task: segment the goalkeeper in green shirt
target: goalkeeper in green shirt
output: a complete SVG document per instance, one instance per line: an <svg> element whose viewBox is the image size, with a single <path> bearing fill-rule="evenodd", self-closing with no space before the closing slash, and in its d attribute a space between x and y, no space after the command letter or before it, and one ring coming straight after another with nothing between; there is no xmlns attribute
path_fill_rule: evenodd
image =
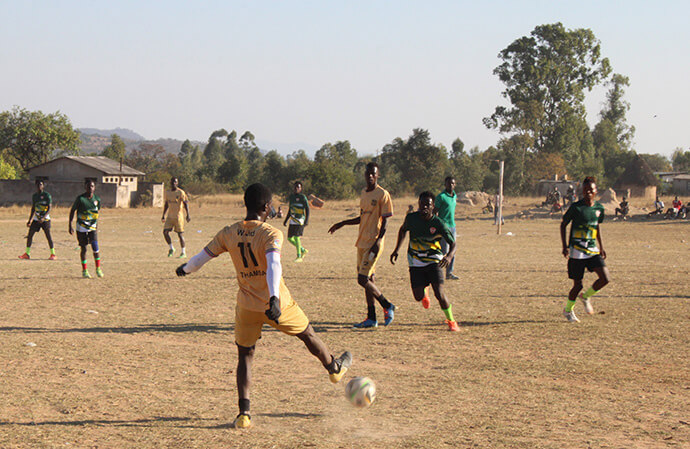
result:
<svg viewBox="0 0 690 449"><path fill-rule="evenodd" d="M289 207L288 212L283 223L284 227L289 222L287 241L297 248L297 257L294 262L302 262L304 257L308 253L307 249L302 246L301 239L305 228L308 224L310 211L308 198L302 192L303 187L301 181L295 181L293 188L293 193L289 198Z"/></svg>

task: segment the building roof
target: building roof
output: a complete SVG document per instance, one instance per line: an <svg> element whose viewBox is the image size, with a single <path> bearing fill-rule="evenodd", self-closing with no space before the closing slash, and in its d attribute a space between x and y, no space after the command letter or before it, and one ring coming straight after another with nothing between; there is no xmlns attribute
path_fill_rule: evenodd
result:
<svg viewBox="0 0 690 449"><path fill-rule="evenodd" d="M73 161L90 167L102 172L105 175L118 175L139 176L143 176L146 174L124 164L120 170L120 163L104 156L64 156L31 168L30 170L34 169L61 159L68 159Z"/></svg>
<svg viewBox="0 0 690 449"><path fill-rule="evenodd" d="M658 178L653 173L651 169L645 160L641 156L636 154L623 173L614 184L614 188L619 188L630 185L646 186L657 186L659 182Z"/></svg>
<svg viewBox="0 0 690 449"><path fill-rule="evenodd" d="M690 180L690 174L683 174L672 177L675 180Z"/></svg>

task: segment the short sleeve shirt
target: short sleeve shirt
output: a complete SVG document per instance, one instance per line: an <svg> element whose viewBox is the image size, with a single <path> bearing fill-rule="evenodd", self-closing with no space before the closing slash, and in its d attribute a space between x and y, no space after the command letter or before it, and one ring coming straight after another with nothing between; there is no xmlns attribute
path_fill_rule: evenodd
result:
<svg viewBox="0 0 690 449"><path fill-rule="evenodd" d="M303 194L292 194L289 198L289 216L290 218L289 223L293 225L305 225L306 217L309 206L307 197Z"/></svg>
<svg viewBox="0 0 690 449"><path fill-rule="evenodd" d="M77 220L76 230L79 232L89 232L97 230L97 223L101 206L101 201L99 196L95 194L90 198L83 194L77 197L72 207L72 209L76 210Z"/></svg>
<svg viewBox="0 0 690 449"><path fill-rule="evenodd" d="M455 213L457 197L455 191L451 195L445 190L436 196L434 204L438 212L438 216L444 223L447 227L452 228L456 227L455 220Z"/></svg>
<svg viewBox="0 0 690 449"><path fill-rule="evenodd" d="M442 259L444 255L441 245L441 240L445 239L449 243L453 242L454 238L449 229L441 219L435 215L429 220L424 220L420 212L416 211L408 214L405 219L402 227L409 232L408 261L410 267L421 267L439 263Z"/></svg>
<svg viewBox="0 0 690 449"><path fill-rule="evenodd" d="M586 259L597 255L601 252L597 244L597 239L599 224L604 221L604 207L596 200L592 206L588 206L583 199L572 204L563 216L563 221L566 225L572 221L569 240L570 258L577 259Z"/></svg>
<svg viewBox="0 0 690 449"><path fill-rule="evenodd" d="M205 250L210 256L215 257L225 252L230 254L236 272L239 289L237 295L237 305L248 310L260 312L267 310L270 296L266 275L267 267L266 253L275 252L280 253L283 241L283 235L281 231L266 223L256 220L238 222L224 228L206 245ZM293 303L291 296L281 276L279 292L281 310Z"/></svg>
<svg viewBox="0 0 690 449"><path fill-rule="evenodd" d="M32 203L34 208L34 212L33 221L44 222L50 221L49 210L50 206L52 203L52 198L50 194L44 191L42 192L37 192L32 195Z"/></svg>
<svg viewBox="0 0 690 449"><path fill-rule="evenodd" d="M181 204L189 200L186 194L183 190L178 188L177 190L173 191L165 191L165 201L168 206L168 216L173 216L177 215L179 218L183 218L183 210Z"/></svg>
<svg viewBox="0 0 690 449"><path fill-rule="evenodd" d="M368 192L365 187L362 191L360 199L360 220L358 237L355 246L359 248L369 249L373 245L377 238L381 229L382 219L393 215L393 204L389 193L378 184L373 190Z"/></svg>

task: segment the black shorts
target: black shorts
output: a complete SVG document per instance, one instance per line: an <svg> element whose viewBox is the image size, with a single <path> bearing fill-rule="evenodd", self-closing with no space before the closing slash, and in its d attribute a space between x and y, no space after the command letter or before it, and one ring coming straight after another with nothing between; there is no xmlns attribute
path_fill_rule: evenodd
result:
<svg viewBox="0 0 690 449"><path fill-rule="evenodd" d="M288 227L288 238L295 237L301 237L303 234L304 227L305 226L301 225L290 224Z"/></svg>
<svg viewBox="0 0 690 449"><path fill-rule="evenodd" d="M410 279L412 288L426 287L430 284L443 284L444 280L444 276L443 271L438 264L433 263L422 267L409 267Z"/></svg>
<svg viewBox="0 0 690 449"><path fill-rule="evenodd" d="M93 231L85 232L81 232L77 231L77 239L80 247L84 247L97 241L97 231Z"/></svg>
<svg viewBox="0 0 690 449"><path fill-rule="evenodd" d="M585 267L589 272L593 272L597 268L605 267L606 265L603 259L599 254L590 258L584 259L577 259L569 258L568 263L568 275L570 279L577 280L583 279Z"/></svg>
<svg viewBox="0 0 690 449"><path fill-rule="evenodd" d="M34 220L33 222L32 220L30 227L30 231L31 233L35 233L41 230L42 228L45 232L49 232L51 228L51 222L49 221L39 222L41 221Z"/></svg>

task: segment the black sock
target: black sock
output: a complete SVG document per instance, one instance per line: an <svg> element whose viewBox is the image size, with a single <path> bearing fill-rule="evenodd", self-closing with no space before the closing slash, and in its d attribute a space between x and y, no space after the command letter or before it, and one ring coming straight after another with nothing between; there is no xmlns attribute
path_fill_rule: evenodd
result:
<svg viewBox="0 0 690 449"><path fill-rule="evenodd" d="M248 399L239 399L239 404L240 414L244 414L249 415L250 409L250 400Z"/></svg>
<svg viewBox="0 0 690 449"><path fill-rule="evenodd" d="M384 309L387 309L391 307L391 303L385 298L383 294L381 294L377 299L376 297L377 300Z"/></svg>
<svg viewBox="0 0 690 449"><path fill-rule="evenodd" d="M376 310L374 305L368 305L368 309L367 318L371 320L375 321L377 320L376 315Z"/></svg>

